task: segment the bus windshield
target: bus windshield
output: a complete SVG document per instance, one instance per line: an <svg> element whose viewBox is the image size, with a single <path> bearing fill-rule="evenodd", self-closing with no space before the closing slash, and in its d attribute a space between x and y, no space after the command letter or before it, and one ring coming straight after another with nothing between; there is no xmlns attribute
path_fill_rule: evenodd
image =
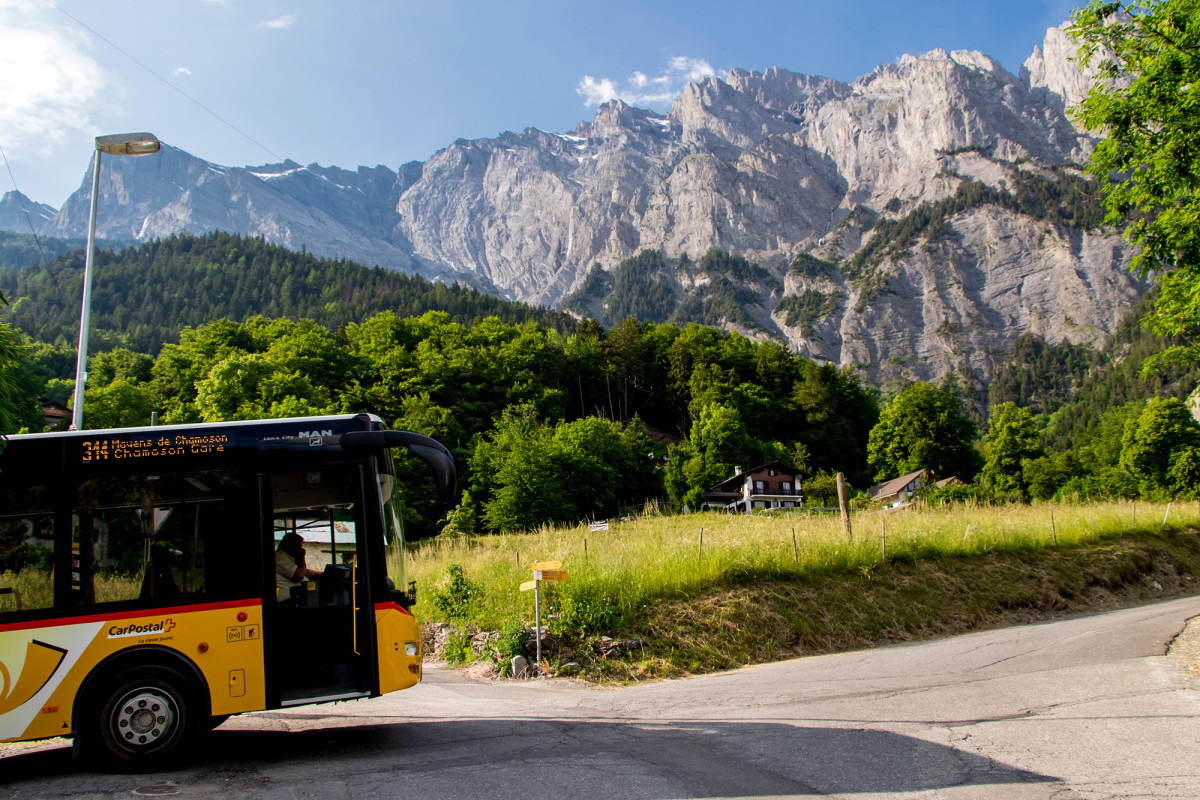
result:
<svg viewBox="0 0 1200 800"><path fill-rule="evenodd" d="M393 589L398 592L405 592L407 588L406 557L403 527L396 489L396 479L390 451L386 450L378 457L378 485L385 543L386 557L386 570Z"/></svg>

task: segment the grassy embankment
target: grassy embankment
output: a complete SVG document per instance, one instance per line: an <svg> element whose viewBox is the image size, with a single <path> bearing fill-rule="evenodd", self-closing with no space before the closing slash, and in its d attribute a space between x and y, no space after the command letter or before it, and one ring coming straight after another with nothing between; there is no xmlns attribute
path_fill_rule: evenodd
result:
<svg viewBox="0 0 1200 800"><path fill-rule="evenodd" d="M8 571L0 572L0 589L11 589L15 592L0 594L0 612L23 609L45 609L53 606L53 579L50 571L27 566L18 573ZM130 599L139 595L142 580L141 576L97 574L94 579L96 602L103 603Z"/></svg>
<svg viewBox="0 0 1200 800"><path fill-rule="evenodd" d="M409 570L421 588L418 618L495 631L533 621L533 592L519 592L534 560L560 560L571 578L548 587L542 611L560 615L548 623L590 677L605 680L631 680L697 673L809 654L843 651L1167 599L1200 591L1200 507L1189 502L1171 505L1135 503L940 508L893 513L859 512L853 516L853 539L848 541L836 516L735 516L712 514L641 518L589 534L587 527L547 528L524 534L434 540L414 547ZM451 564L460 566L474 590L460 619L448 621L431 600ZM617 658L600 656L599 635L638 640L640 644ZM551 668L559 653L550 649Z"/></svg>

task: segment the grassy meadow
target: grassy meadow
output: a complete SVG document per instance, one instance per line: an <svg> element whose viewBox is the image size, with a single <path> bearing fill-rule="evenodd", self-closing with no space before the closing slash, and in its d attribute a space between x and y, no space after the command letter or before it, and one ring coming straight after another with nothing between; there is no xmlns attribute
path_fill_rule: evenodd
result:
<svg viewBox="0 0 1200 800"><path fill-rule="evenodd" d="M0 589L9 589L13 591L0 594L0 611L8 611L50 608L53 604L53 579L51 571L27 566L19 572L5 571L0 573ZM99 573L94 576L96 603L113 602L137 597L141 591L142 577L138 575Z"/></svg>
<svg viewBox="0 0 1200 800"><path fill-rule="evenodd" d="M852 537L846 538L838 515L797 513L734 515L645 516L611 524L607 532L590 532L587 526L547 528L520 534L434 539L410 550L409 574L420 586L417 618L495 631L533 621L533 593L518 590L530 578L532 561L560 561L571 577L559 583L544 582L543 615L585 670L621 679L697 672L816 652L827 652L956 632L1024 617L1076 612L1098 603L1127 604L1156 596L1191 593L1189 584L1200 571L1200 504L1111 503L987 507L959 505L894 512L858 511L852 515ZM588 659L591 643L601 634L636 639L639 647L621 659ZM467 586L448 587L447 570L459 566ZM436 596L458 593L452 614Z"/></svg>

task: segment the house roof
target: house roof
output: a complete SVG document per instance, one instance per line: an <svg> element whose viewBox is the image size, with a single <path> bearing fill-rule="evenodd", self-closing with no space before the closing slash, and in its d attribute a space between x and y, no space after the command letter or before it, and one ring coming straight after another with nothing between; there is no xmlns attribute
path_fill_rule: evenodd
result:
<svg viewBox="0 0 1200 800"><path fill-rule="evenodd" d="M894 479L872 487L868 491L869 497L873 500L896 495L914 480L925 475L928 471L923 469Z"/></svg>
<svg viewBox="0 0 1200 800"><path fill-rule="evenodd" d="M711 487L709 492L719 492L725 487L733 485L740 485L748 475L770 468L776 468L795 477L805 478L809 475L803 470L792 466L780 461L773 461L745 470L740 470L732 476Z"/></svg>
<svg viewBox="0 0 1200 800"><path fill-rule="evenodd" d="M961 485L965 485L965 482L956 476L951 476L936 482L936 488L942 488L950 484Z"/></svg>
<svg viewBox="0 0 1200 800"><path fill-rule="evenodd" d="M68 407L61 403L50 398L42 397L38 397L37 399L42 408L44 413L51 410L69 413Z"/></svg>
<svg viewBox="0 0 1200 800"><path fill-rule="evenodd" d="M328 520L297 520L296 530L310 546L329 545L331 540L330 526ZM332 536L334 544L341 544L353 545L357 540L354 522L334 521ZM285 533L292 529L281 526L275 528L274 537L276 542L280 541Z"/></svg>

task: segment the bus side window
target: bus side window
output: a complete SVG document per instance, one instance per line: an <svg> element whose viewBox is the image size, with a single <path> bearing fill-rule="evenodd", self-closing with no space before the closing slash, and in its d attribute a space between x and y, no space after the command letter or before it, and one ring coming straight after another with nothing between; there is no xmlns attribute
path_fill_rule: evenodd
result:
<svg viewBox="0 0 1200 800"><path fill-rule="evenodd" d="M226 503L228 492L237 490L238 481L222 471L180 474L142 475L90 479L80 484L72 520L72 589L80 603L89 604L136 600L157 605L204 600L208 592L205 543L210 539L223 540L230 524Z"/></svg>
<svg viewBox="0 0 1200 800"><path fill-rule="evenodd" d="M71 560L71 591L78 603L87 604L134 600L140 596L149 541L145 535L151 528L150 513L153 507L147 492L149 486L145 476L135 476L86 480L81 483L72 517Z"/></svg>
<svg viewBox="0 0 1200 800"><path fill-rule="evenodd" d="M53 605L53 514L26 509L23 513L4 513L12 510L6 508L8 497L0 497L0 617L9 612L48 608ZM23 486L21 490L28 492L31 487Z"/></svg>

